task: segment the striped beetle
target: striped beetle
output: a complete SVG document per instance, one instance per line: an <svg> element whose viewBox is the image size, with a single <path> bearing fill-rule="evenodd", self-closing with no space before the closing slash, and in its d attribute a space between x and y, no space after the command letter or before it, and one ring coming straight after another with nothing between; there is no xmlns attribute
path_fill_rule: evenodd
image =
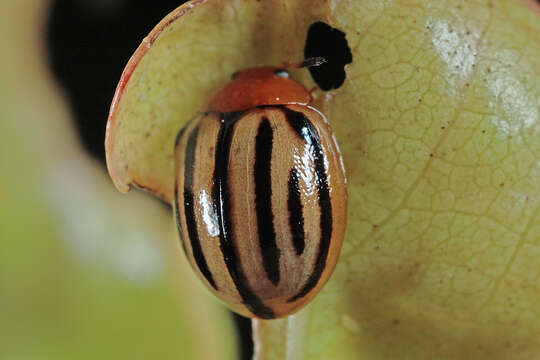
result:
<svg viewBox="0 0 540 360"><path fill-rule="evenodd" d="M292 79L286 70L273 67L258 67L235 73L231 82L213 96L205 110L183 128L178 135L175 146L175 215L184 250L192 266L207 286L234 311L245 316L270 319L289 315L308 303L326 283L335 267L344 237L347 204L346 183L341 157L330 127L323 114L308 105L312 99L309 91Z"/></svg>

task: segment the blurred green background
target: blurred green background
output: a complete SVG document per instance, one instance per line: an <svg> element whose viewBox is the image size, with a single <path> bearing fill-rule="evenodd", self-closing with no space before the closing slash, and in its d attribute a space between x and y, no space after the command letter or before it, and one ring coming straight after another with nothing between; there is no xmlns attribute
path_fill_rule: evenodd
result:
<svg viewBox="0 0 540 360"><path fill-rule="evenodd" d="M124 17L121 22L102 14L108 23L94 23L103 32L94 35L110 45L101 54L90 46L78 30L78 18L72 18L68 27L54 29L47 43L47 34L51 33L51 7L58 3L32 0L5 0L0 3L0 36L3 46L0 74L0 359L237 359L237 329L229 312L204 290L185 263L169 208L145 194L135 191L126 196L117 192L105 171L96 143L104 130L108 106L121 70L129 55L123 54L120 60L111 55L117 47L107 36L114 35L116 27L133 38L130 43L117 45L133 50L151 26L145 30L131 28L129 18ZM125 1L79 1L65 2L89 12L115 10L117 14L134 3ZM68 50L60 63L49 50L51 44ZM108 73L101 73L96 59L115 65ZM87 107L71 106L82 92ZM58 74L65 74L64 87L58 85ZM74 68L87 77L69 76ZM93 158L85 149L95 147Z"/></svg>

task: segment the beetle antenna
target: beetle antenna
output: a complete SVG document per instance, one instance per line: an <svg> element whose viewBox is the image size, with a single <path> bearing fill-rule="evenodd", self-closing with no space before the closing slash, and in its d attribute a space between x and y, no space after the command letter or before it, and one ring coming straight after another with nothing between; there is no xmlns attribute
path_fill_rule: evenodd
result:
<svg viewBox="0 0 540 360"><path fill-rule="evenodd" d="M305 60L299 64L298 65L299 68L308 67L314 67L319 66L327 62L327 60L323 57L312 57Z"/></svg>
<svg viewBox="0 0 540 360"><path fill-rule="evenodd" d="M319 66L327 62L327 60L323 57L310 57L301 62L296 63L292 63L286 62L282 63L280 67L285 69L290 67L299 68L312 67Z"/></svg>

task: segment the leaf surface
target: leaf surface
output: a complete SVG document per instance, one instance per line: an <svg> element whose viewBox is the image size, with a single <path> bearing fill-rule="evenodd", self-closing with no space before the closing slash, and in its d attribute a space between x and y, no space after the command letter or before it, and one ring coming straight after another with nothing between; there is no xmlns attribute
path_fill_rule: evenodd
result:
<svg viewBox="0 0 540 360"><path fill-rule="evenodd" d="M172 145L177 132L234 71L245 67L301 60L307 28L315 21L323 21L345 32L354 57L344 85L334 92L317 92L314 104L329 117L342 151L348 178L349 208L346 242L334 276L312 304L284 321L254 321L257 359L530 359L540 352L540 250L540 23L534 11L510 1L283 1L261 2L226 0L202 2L155 34L155 41L137 65L112 112L109 146L111 174L122 189L131 182L143 186L170 200L172 192ZM292 74L309 89L313 84L307 73L300 70Z"/></svg>

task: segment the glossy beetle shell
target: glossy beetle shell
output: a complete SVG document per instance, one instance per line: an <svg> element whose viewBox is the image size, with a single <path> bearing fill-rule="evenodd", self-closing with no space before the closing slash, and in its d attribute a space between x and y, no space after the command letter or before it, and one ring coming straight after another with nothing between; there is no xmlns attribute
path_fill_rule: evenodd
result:
<svg viewBox="0 0 540 360"><path fill-rule="evenodd" d="M201 114L187 125L178 135L175 151L175 214L184 249L192 266L211 290L231 308L242 315L270 319L292 314L312 299L327 281L335 267L344 238L347 199L344 172L339 152L329 125L322 114L310 106L292 104L263 106L235 112L208 111Z"/></svg>
<svg viewBox="0 0 540 360"><path fill-rule="evenodd" d="M230 112L244 110L264 105L302 104L307 105L312 99L310 94L301 84L290 78L287 71L273 67L258 67L244 70L236 74L231 82L212 96L205 110L210 110L222 112ZM279 73L286 73L287 77L278 76Z"/></svg>

